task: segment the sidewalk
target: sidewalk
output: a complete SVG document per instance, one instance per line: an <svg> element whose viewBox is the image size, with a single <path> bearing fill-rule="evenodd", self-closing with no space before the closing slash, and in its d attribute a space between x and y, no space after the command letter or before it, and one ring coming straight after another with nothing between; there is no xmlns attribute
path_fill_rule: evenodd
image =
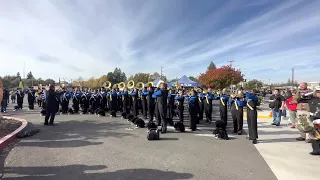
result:
<svg viewBox="0 0 320 180"><path fill-rule="evenodd" d="M270 111L264 110L259 110L258 113L258 119L270 119L271 121L272 117L270 115ZM244 110L244 118L248 117L247 116L246 110Z"/></svg>
<svg viewBox="0 0 320 180"><path fill-rule="evenodd" d="M296 129L290 129L287 125L287 121L282 121L282 126L276 127L270 125L273 120L267 119L258 119L258 125L259 143L255 145L255 146L279 180L299 180L303 179L308 180L319 180L319 174L320 156L312 156L308 153L312 151L311 145L304 142L299 142L294 139L299 136L299 131ZM245 120L244 128L247 133L247 125Z"/></svg>

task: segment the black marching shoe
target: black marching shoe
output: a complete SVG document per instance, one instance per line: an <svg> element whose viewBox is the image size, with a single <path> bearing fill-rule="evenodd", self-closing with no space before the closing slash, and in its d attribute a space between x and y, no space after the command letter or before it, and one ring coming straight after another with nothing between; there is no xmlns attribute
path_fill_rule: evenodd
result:
<svg viewBox="0 0 320 180"><path fill-rule="evenodd" d="M257 144L257 140L255 138L253 141L252 139L252 144Z"/></svg>
<svg viewBox="0 0 320 180"><path fill-rule="evenodd" d="M312 155L317 156L315 155L320 155L320 152L311 152L308 154Z"/></svg>
<svg viewBox="0 0 320 180"><path fill-rule="evenodd" d="M253 140L248 136L245 138L248 140Z"/></svg>
<svg viewBox="0 0 320 180"><path fill-rule="evenodd" d="M238 135L242 135L242 131L241 130L237 132Z"/></svg>

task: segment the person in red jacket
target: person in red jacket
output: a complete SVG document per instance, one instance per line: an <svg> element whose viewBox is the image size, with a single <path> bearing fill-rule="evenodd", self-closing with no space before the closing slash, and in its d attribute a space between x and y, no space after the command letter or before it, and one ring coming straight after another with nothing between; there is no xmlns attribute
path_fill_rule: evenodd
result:
<svg viewBox="0 0 320 180"><path fill-rule="evenodd" d="M297 103L292 103L293 98L296 92L294 91L296 90L292 90L291 93L291 98L290 95L288 99L287 97L286 104L287 108L288 108L290 120L291 120L292 126L289 128L295 128L296 126L296 115Z"/></svg>

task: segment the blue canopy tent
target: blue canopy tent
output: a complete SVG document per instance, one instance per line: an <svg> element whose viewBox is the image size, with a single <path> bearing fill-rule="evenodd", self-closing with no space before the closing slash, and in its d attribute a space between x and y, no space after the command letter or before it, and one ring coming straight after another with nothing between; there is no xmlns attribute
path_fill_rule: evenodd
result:
<svg viewBox="0 0 320 180"><path fill-rule="evenodd" d="M153 81L154 86L156 86L161 79L159 78L157 78L157 79ZM163 80L162 79L162 81L163 81Z"/></svg>
<svg viewBox="0 0 320 180"><path fill-rule="evenodd" d="M196 87L200 85L198 83L191 80L185 75L181 77L178 81L179 85L185 87Z"/></svg>

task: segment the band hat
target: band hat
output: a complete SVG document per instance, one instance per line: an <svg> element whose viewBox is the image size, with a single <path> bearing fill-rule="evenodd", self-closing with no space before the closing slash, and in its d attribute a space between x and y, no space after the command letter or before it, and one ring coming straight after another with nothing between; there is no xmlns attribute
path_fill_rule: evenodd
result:
<svg viewBox="0 0 320 180"><path fill-rule="evenodd" d="M319 92L320 90L320 86L319 86L315 88L315 91Z"/></svg>

